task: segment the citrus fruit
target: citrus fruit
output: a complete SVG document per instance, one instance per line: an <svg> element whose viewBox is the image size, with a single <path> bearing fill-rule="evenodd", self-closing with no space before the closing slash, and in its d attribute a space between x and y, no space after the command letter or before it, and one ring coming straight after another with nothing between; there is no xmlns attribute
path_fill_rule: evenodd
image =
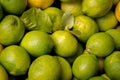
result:
<svg viewBox="0 0 120 80"><path fill-rule="evenodd" d="M93 77L92 77L88 80L107 80L107 79L101 76L95 76Z"/></svg>
<svg viewBox="0 0 120 80"><path fill-rule="evenodd" d="M63 29L61 22L62 21L63 11L60 9L56 7L49 7L44 10L50 17L52 21L53 25L53 32L57 30Z"/></svg>
<svg viewBox="0 0 120 80"><path fill-rule="evenodd" d="M120 0L113 0L113 4L116 5L119 1Z"/></svg>
<svg viewBox="0 0 120 80"><path fill-rule="evenodd" d="M91 18L87 16L83 15L78 15L80 16L75 17L75 22L73 26L73 31L75 35L80 41L85 43L91 35L92 35L97 32L98 32L98 26L96 22Z"/></svg>
<svg viewBox="0 0 120 80"><path fill-rule="evenodd" d="M69 32L64 30L58 30L54 32L54 34L53 32L51 36L53 40L55 45L54 50L57 55L64 57L68 57L72 56L76 53L78 46L78 42L76 38Z"/></svg>
<svg viewBox="0 0 120 80"><path fill-rule="evenodd" d="M120 67L120 51L114 51L113 53L105 58L105 68L104 66L105 71L108 76L108 78L109 76L111 80L119 80L120 78L119 73L120 75L120 70L119 72L120 68L119 65Z"/></svg>
<svg viewBox="0 0 120 80"><path fill-rule="evenodd" d="M8 80L8 74L4 67L1 65L0 66L0 80Z"/></svg>
<svg viewBox="0 0 120 80"><path fill-rule="evenodd" d="M45 32L38 30L34 30L32 31L28 31L30 32L26 33L22 40L20 44L22 47L26 49L31 56L36 57L47 54L51 52L54 45L53 41L49 34Z"/></svg>
<svg viewBox="0 0 120 80"><path fill-rule="evenodd" d="M43 55L39 57L34 60L31 65L28 72L28 80L59 80L61 73L61 67L57 57L55 56L47 55Z"/></svg>
<svg viewBox="0 0 120 80"><path fill-rule="evenodd" d="M72 71L71 66L68 61L64 58L59 56L57 56L57 57L59 61L61 66L61 72L62 70L61 75L61 76L60 80L71 80L72 78Z"/></svg>
<svg viewBox="0 0 120 80"><path fill-rule="evenodd" d="M89 53L94 54L99 57L104 57L109 55L110 54L111 54L115 47L115 44L113 39L108 33L102 32L98 32L100 33L96 33L91 36L88 40L86 44L86 49Z"/></svg>
<svg viewBox="0 0 120 80"><path fill-rule="evenodd" d="M106 30L115 28L117 26L118 20L117 20L113 11L110 11L105 15L96 19L96 21L99 26L99 30L102 31L106 31ZM108 23L109 23L109 24L108 25Z"/></svg>
<svg viewBox="0 0 120 80"><path fill-rule="evenodd" d="M115 48L116 50L120 50L120 32L118 30L114 29L110 29L105 32L109 34L112 36L112 37L115 43Z"/></svg>
<svg viewBox="0 0 120 80"><path fill-rule="evenodd" d="M22 38L25 32L25 26L23 22L19 19L20 18L14 15L8 15L6 16L5 17L1 22L0 27L0 42L1 44L6 46L14 44L17 44L19 41L20 43L20 41Z"/></svg>
<svg viewBox="0 0 120 80"><path fill-rule="evenodd" d="M10 14L20 15L26 8L27 4L27 0L0 0L0 4L1 4L4 10Z"/></svg>
<svg viewBox="0 0 120 80"><path fill-rule="evenodd" d="M120 1L116 4L115 11L115 15L118 21L120 22Z"/></svg>
<svg viewBox="0 0 120 80"><path fill-rule="evenodd" d="M112 8L113 2L112 0L83 0L82 3L82 10L83 14L87 14L85 15L95 18L103 16ZM103 7L103 5L104 5L104 6Z"/></svg>
<svg viewBox="0 0 120 80"><path fill-rule="evenodd" d="M73 74L77 79L82 80L87 80L91 77L95 75L96 75L96 74L98 71L98 61L95 55L91 54L87 53L89 52L84 51L84 53L76 58L74 62L73 61L72 70Z"/></svg>
<svg viewBox="0 0 120 80"><path fill-rule="evenodd" d="M44 9L50 6L54 3L54 0L28 0L28 6L31 7L37 7L43 9Z"/></svg>
<svg viewBox="0 0 120 80"><path fill-rule="evenodd" d="M73 1L71 2L61 2L60 7L60 9L64 12L70 12L72 15L77 16L81 14L82 14L81 1L77 2L79 1Z"/></svg>
<svg viewBox="0 0 120 80"><path fill-rule="evenodd" d="M1 52L0 57L0 62L5 68L9 73L9 74L17 76L26 74L28 69L30 65L30 58L28 54L25 49L19 46L15 45L12 45L7 47Z"/></svg>

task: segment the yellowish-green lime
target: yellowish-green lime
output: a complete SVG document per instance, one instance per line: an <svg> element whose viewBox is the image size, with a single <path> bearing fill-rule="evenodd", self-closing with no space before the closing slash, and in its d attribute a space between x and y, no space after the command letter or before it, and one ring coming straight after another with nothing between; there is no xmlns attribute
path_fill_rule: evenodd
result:
<svg viewBox="0 0 120 80"><path fill-rule="evenodd" d="M51 52L54 45L53 41L49 34L45 32L38 30L34 30L32 31L28 31L30 32L26 33L21 42L20 45L27 50L30 55L34 57L38 57L42 55L49 54Z"/></svg>
<svg viewBox="0 0 120 80"><path fill-rule="evenodd" d="M30 65L30 58L26 50L23 48L17 45L13 45L9 46L4 49L3 50L0 55L0 62L5 68L9 73L11 75L17 76L24 75L26 74L28 69Z"/></svg>

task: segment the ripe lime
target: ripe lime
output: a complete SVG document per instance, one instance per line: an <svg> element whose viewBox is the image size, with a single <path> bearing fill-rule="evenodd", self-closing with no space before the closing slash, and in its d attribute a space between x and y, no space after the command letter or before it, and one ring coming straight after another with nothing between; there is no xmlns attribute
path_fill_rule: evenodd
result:
<svg viewBox="0 0 120 80"><path fill-rule="evenodd" d="M78 37L79 40L85 43L88 39L88 38L94 34L94 33L98 32L98 26L96 22L91 18L87 16L83 15L78 15L80 16L75 17L75 22L73 26L73 31L75 32L75 36Z"/></svg>
<svg viewBox="0 0 120 80"><path fill-rule="evenodd" d="M50 17L53 23L53 32L57 30L63 29L61 22L62 21L63 11L60 9L56 7L49 7L44 10Z"/></svg>
<svg viewBox="0 0 120 80"><path fill-rule="evenodd" d="M53 41L49 34L45 32L38 30L34 30L32 31L28 31L30 32L26 33L21 42L20 45L28 51L28 53L34 57L36 57L50 53L54 45Z"/></svg>
<svg viewBox="0 0 120 80"><path fill-rule="evenodd" d="M13 15L9 15L5 16L5 18L1 21L0 28L0 43L6 46L14 44L17 44L19 41L20 43L20 41L22 38L25 32L25 25L24 24L17 16Z"/></svg>
<svg viewBox="0 0 120 80"><path fill-rule="evenodd" d="M0 80L8 80L8 76L7 72L3 66L1 64L0 67Z"/></svg>
<svg viewBox="0 0 120 80"><path fill-rule="evenodd" d="M26 8L27 4L27 0L0 0L0 2L2 6L5 11L11 14L17 14L17 15L22 13Z"/></svg>
<svg viewBox="0 0 120 80"><path fill-rule="evenodd" d="M102 32L98 32L100 33L96 33L89 38L86 44L86 50L90 53L94 54L99 57L104 57L110 54L111 54L115 47L115 44L113 39L108 33Z"/></svg>
<svg viewBox="0 0 120 80"><path fill-rule="evenodd" d="M115 29L110 29L105 32L109 34L112 36L112 37L115 43L115 48L116 50L120 50L120 31L119 31Z"/></svg>
<svg viewBox="0 0 120 80"><path fill-rule="evenodd" d="M76 58L72 66L73 75L78 79L81 80L87 80L91 77L95 75L96 75L96 74L98 71L98 61L95 55L91 54L90 54L85 51L84 53Z"/></svg>
<svg viewBox="0 0 120 80"><path fill-rule="evenodd" d="M81 1L77 2L79 1L73 1L75 2L71 1L73 2L61 2L61 3L60 7L63 12L66 12L67 11L71 13L72 15L77 16L81 14L82 14Z"/></svg>
<svg viewBox="0 0 120 80"><path fill-rule="evenodd" d="M15 45L10 45L12 46L9 46L4 49L3 50L0 55L0 62L5 68L9 73L9 74L14 75L22 75L26 74L28 69L30 65L30 58L28 54L25 49L19 46Z"/></svg>
<svg viewBox="0 0 120 80"><path fill-rule="evenodd" d="M57 57L49 55L43 55L39 57L34 60L31 65L28 72L28 80L59 80L61 73L61 67Z"/></svg>
<svg viewBox="0 0 120 80"><path fill-rule="evenodd" d="M112 29L116 27L118 22L113 11L109 11L107 14L101 17L96 19L96 21L99 26L99 30L101 31L105 31L109 29ZM108 23L109 23L109 24L108 25Z"/></svg>
<svg viewBox="0 0 120 80"><path fill-rule="evenodd" d="M111 80L119 80L120 78L119 73L120 75L120 66L119 68L120 64L120 51L114 51L113 53L105 58L105 68L104 66L105 71L108 76L108 78L109 76Z"/></svg>
<svg viewBox="0 0 120 80"><path fill-rule="evenodd" d="M111 9L113 4L113 0L83 0L82 3L82 12L88 16L93 17L94 18L103 16ZM103 7L103 5L104 5L104 6Z"/></svg>
<svg viewBox="0 0 120 80"><path fill-rule="evenodd" d="M54 3L54 0L28 0L28 6L31 7L37 7L43 9L44 9L50 6Z"/></svg>
<svg viewBox="0 0 120 80"><path fill-rule="evenodd" d="M55 31L51 36L55 44L55 45L54 49L56 54L63 57L68 57L73 56L76 52L78 48L78 42L76 38L69 32L64 30L57 30L59 31Z"/></svg>

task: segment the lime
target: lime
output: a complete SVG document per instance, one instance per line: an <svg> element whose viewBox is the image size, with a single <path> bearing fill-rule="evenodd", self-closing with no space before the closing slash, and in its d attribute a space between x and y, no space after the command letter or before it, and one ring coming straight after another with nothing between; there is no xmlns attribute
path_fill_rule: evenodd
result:
<svg viewBox="0 0 120 80"><path fill-rule="evenodd" d="M56 54L63 57L68 57L73 56L76 52L78 48L78 42L76 38L69 32L64 30L58 30L54 32L51 36L53 40L55 45L54 49Z"/></svg>
<svg viewBox="0 0 120 80"><path fill-rule="evenodd" d="M21 42L20 45L28 51L28 53L34 57L36 57L47 54L51 52L54 45L53 41L49 34L45 32L38 30L34 30L32 31L28 31L30 32L26 33Z"/></svg>
<svg viewBox="0 0 120 80"><path fill-rule="evenodd" d="M14 15L7 15L7 17L6 15L2 21L1 20L0 27L0 42L1 44L6 46L16 44L18 44L24 35L25 31L25 26L23 22L19 19L20 18Z"/></svg>
<svg viewBox="0 0 120 80"><path fill-rule="evenodd" d="M65 2L61 2L60 7L63 12L70 12L72 15L77 16L81 14L82 14L82 8L81 1L82 0L78 1L74 0L76 1Z"/></svg>
<svg viewBox="0 0 120 80"><path fill-rule="evenodd" d="M98 26L96 22L91 18L87 16L83 15L78 15L80 16L75 17L75 22L73 26L73 30L74 34L80 41L85 43L88 39L88 38L94 34L94 33L98 32L99 28L98 30Z"/></svg>
<svg viewBox="0 0 120 80"><path fill-rule="evenodd" d="M30 58L28 54L25 49L19 46L15 45L10 45L12 46L9 46L4 49L3 50L0 55L0 62L5 68L9 73L9 74L17 76L26 74L28 69L30 65Z"/></svg>
<svg viewBox="0 0 120 80"><path fill-rule="evenodd" d="M112 37L115 43L115 48L116 50L120 50L120 34L119 36L120 32L118 30L114 29L110 29L106 31L106 33L110 34Z"/></svg>
<svg viewBox="0 0 120 80"><path fill-rule="evenodd" d="M109 11L107 14L101 17L96 19L96 21L99 26L99 30L102 31L106 31L106 30L115 28L117 26L118 20L117 20L113 11ZM108 23L109 23L109 24L108 25Z"/></svg>
<svg viewBox="0 0 120 80"><path fill-rule="evenodd" d="M57 57L55 56L47 55L43 55L39 57L34 60L31 65L28 72L28 80L59 80L61 73L61 67Z"/></svg>
<svg viewBox="0 0 120 80"><path fill-rule="evenodd" d="M71 66L68 61L64 58L59 56L57 56L58 59L61 65L61 71L62 71L61 75L61 79L59 80L71 80L72 78L72 71Z"/></svg>
<svg viewBox="0 0 120 80"><path fill-rule="evenodd" d="M87 80L91 77L95 75L96 75L96 74L98 71L98 61L95 55L91 54L87 53L89 52L84 51L84 53L76 58L74 62L73 63L72 68L73 74L77 79L82 80Z"/></svg>
<svg viewBox="0 0 120 80"><path fill-rule="evenodd" d="M108 78L109 76L111 80L119 80L120 78L119 73L120 75L120 70L119 72L120 68L119 65L120 67L120 51L114 51L113 53L105 58L105 68L104 66L105 71L108 76Z"/></svg>
<svg viewBox="0 0 120 80"><path fill-rule="evenodd" d="M0 4L1 4L4 10L10 14L20 15L26 8L27 6L27 0L0 0Z"/></svg>
<svg viewBox="0 0 120 80"><path fill-rule="evenodd" d="M4 67L1 65L0 66L0 80L8 80L8 74Z"/></svg>
<svg viewBox="0 0 120 80"><path fill-rule="evenodd" d="M86 44L86 49L89 53L94 54L99 57L104 57L109 55L110 54L111 54L115 47L115 44L113 39L108 33L102 32L98 32L100 33L96 33L91 36L88 40Z"/></svg>
<svg viewBox="0 0 120 80"><path fill-rule="evenodd" d="M28 6L31 7L35 7L39 8L44 9L50 6L54 3L54 0L28 0Z"/></svg>
<svg viewBox="0 0 120 80"><path fill-rule="evenodd" d="M113 4L113 0L83 0L82 3L82 12L88 16L93 17L94 18L104 16L109 10L110 12L110 8L111 9ZM104 5L104 6L103 7L103 5Z"/></svg>
<svg viewBox="0 0 120 80"><path fill-rule="evenodd" d="M115 11L115 15L118 21L120 22L120 1L116 4Z"/></svg>

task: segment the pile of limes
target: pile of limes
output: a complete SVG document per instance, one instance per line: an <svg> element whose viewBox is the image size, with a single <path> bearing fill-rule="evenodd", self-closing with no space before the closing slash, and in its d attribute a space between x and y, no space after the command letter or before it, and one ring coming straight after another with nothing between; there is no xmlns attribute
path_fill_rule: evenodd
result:
<svg viewBox="0 0 120 80"><path fill-rule="evenodd" d="M0 80L120 80L120 0L0 0Z"/></svg>

